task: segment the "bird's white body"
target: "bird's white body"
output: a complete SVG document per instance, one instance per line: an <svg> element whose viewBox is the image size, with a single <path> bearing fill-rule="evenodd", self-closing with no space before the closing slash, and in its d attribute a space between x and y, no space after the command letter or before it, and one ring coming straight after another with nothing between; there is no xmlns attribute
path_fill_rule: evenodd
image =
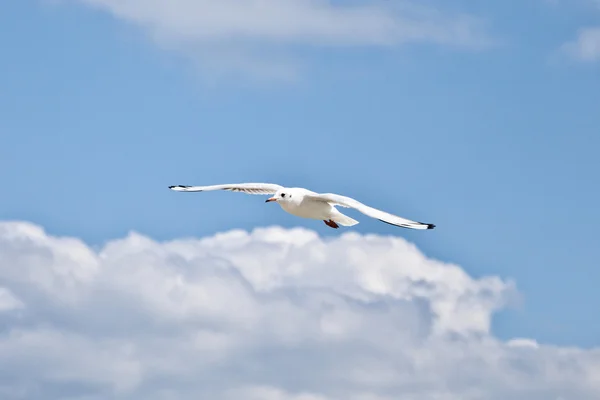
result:
<svg viewBox="0 0 600 400"><path fill-rule="evenodd" d="M283 210L293 215L304 218L320 220L331 220L340 223L341 225L348 226L358 224L358 222L346 216L340 212L332 205L328 202L315 200L313 196L317 196L319 194L302 188L288 188L284 190L288 201L277 201Z"/></svg>
<svg viewBox="0 0 600 400"><path fill-rule="evenodd" d="M386 223L402 227L414 229L433 229L435 225L413 221L370 207L351 198L329 193L321 194L302 188L286 188L280 185L264 183L243 183L239 184L232 184L205 186L188 186L180 185L168 187L174 191L195 192L218 190L224 190L240 192L251 194L267 194L274 195L266 202L277 202L283 210L293 215L304 218L322 220L329 226L333 228L339 228L338 224L345 226L352 226L358 224L359 222L341 213L336 206L356 209L362 213Z"/></svg>

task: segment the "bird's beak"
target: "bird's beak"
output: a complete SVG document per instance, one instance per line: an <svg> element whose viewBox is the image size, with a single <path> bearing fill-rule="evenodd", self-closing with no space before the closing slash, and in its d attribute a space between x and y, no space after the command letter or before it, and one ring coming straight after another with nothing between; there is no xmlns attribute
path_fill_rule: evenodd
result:
<svg viewBox="0 0 600 400"><path fill-rule="evenodd" d="M272 197L268 199L264 202L272 202L278 200L274 197Z"/></svg>

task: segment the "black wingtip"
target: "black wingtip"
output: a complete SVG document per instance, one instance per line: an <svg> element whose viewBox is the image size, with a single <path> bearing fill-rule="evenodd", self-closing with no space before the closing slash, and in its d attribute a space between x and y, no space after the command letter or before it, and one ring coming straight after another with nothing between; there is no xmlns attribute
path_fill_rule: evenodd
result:
<svg viewBox="0 0 600 400"><path fill-rule="evenodd" d="M174 191L182 192L186 192L186 190L185 189L190 187L191 186L181 185L172 185L168 188Z"/></svg>
<svg viewBox="0 0 600 400"><path fill-rule="evenodd" d="M418 229L419 228L415 228L414 224L412 225L399 225L393 224L389 222L380 219L378 220L387 224L404 228L414 229ZM435 224L431 224L419 222L417 224L426 225L426 229L433 229L437 226Z"/></svg>

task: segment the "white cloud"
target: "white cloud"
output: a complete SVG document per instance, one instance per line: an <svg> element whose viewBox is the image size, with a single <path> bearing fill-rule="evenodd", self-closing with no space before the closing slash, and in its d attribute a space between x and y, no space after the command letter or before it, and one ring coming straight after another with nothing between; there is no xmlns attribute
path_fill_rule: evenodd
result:
<svg viewBox="0 0 600 400"><path fill-rule="evenodd" d="M576 40L565 44L562 49L571 56L576 59L583 62L595 62L600 61L600 27L589 27L580 29Z"/></svg>
<svg viewBox="0 0 600 400"><path fill-rule="evenodd" d="M508 345L513 347L532 348L536 349L539 348L539 344L535 340L524 338L516 338L507 342Z"/></svg>
<svg viewBox="0 0 600 400"><path fill-rule="evenodd" d="M583 63L594 63L600 61L600 26L587 26L579 29L574 40L564 43L559 49L562 54L570 57L570 58ZM592 12L596 12L600 11L600 0L588 0L586 3L588 7L593 8Z"/></svg>
<svg viewBox="0 0 600 400"><path fill-rule="evenodd" d="M368 0L360 1L301 0L73 0L107 11L116 17L142 28L163 46L181 50L203 66L215 70L237 70L258 74L287 76L295 73L296 61L291 50L300 46L316 48L327 47L342 48L351 46L388 47L406 43L432 43L457 46L481 46L489 42L482 30L481 21L467 14L449 15L441 12L420 2Z"/></svg>
<svg viewBox="0 0 600 400"><path fill-rule="evenodd" d="M245 400L329 400L323 396L307 393L291 394L280 389L267 386L250 386L231 390L227 392L227 399L234 400L244 399Z"/></svg>
<svg viewBox="0 0 600 400"><path fill-rule="evenodd" d="M0 312L13 310L15 309L22 308L23 306L22 302L13 295L11 291L5 288L0 287Z"/></svg>
<svg viewBox="0 0 600 400"><path fill-rule="evenodd" d="M496 277L472 278L461 267L428 258L404 239L351 233L327 240L306 229L263 228L252 232L234 231L205 238L157 242L135 233L94 250L78 239L52 237L35 225L17 222L0 222L0 287L23 306L7 308L0 315L0 397L15 399L171 399L352 400L541 399L558 398L585 400L600 397L600 351L549 346L525 338L504 342L494 336L489 324L495 311L505 306L515 292L514 284Z"/></svg>

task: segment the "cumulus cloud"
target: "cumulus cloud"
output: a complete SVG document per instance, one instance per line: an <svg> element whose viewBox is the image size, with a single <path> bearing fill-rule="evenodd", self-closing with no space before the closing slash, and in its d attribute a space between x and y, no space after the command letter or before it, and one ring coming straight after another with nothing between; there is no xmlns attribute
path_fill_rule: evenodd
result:
<svg viewBox="0 0 600 400"><path fill-rule="evenodd" d="M291 50L301 48L346 48L352 46L389 47L407 43L431 43L456 46L483 46L489 42L482 28L482 21L470 15L442 13L432 6L425 6L422 2L398 1L392 2L372 0L354 1L306 0L71 0L103 10L122 20L142 28L162 46L182 51L203 66L216 70L241 70L255 74L278 75L282 77L295 73L296 63Z"/></svg>
<svg viewBox="0 0 600 400"><path fill-rule="evenodd" d="M0 397L14 399L114 399L315 400L385 400L554 399L559 398L585 400L600 397L600 351L549 346L521 337L505 343L494 336L490 326L494 312L506 306L516 290L512 282L495 277L472 278L459 266L428 258L412 244L400 238L350 233L327 240L305 229L261 228L251 232L233 231L199 239L189 238L160 242L134 232L94 250L79 239L50 236L40 227L26 222L0 222L0 339Z"/></svg>

